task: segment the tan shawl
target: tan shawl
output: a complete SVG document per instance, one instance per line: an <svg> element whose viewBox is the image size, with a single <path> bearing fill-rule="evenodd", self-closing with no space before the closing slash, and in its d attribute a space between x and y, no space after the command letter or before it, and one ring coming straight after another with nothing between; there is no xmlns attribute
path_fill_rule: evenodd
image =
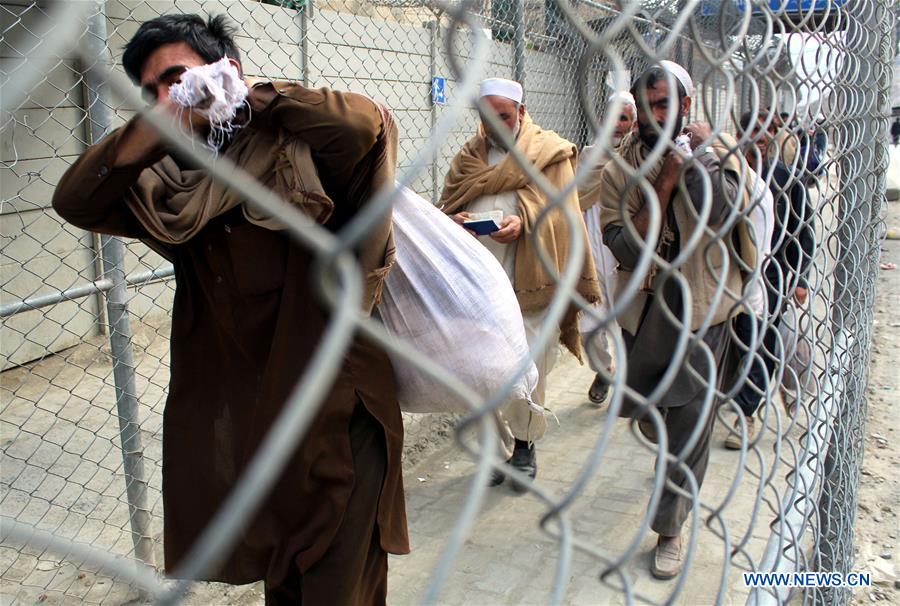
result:
<svg viewBox="0 0 900 606"><path fill-rule="evenodd" d="M147 170L125 198L129 208L151 236L167 244L183 244L198 234L209 221L239 205L248 221L270 230L283 230L285 225L245 203L243 197L202 169L182 170L169 155ZM237 133L223 155L279 197L303 212L319 224L324 224L332 214L334 203L324 190L308 145L288 132L263 130L248 126ZM358 208L383 185L394 182L396 162L397 132L389 113L381 107L383 127L374 147L365 161L367 170L360 170L350 185L349 203ZM363 307L368 312L379 301L384 279L395 259L390 213L373 230L359 252L359 261L365 276Z"/></svg>
<svg viewBox="0 0 900 606"><path fill-rule="evenodd" d="M680 268L692 291L692 330L698 329L707 313L715 292L718 276L709 270L708 262L716 273L724 263L720 248L713 244L712 230L705 228L696 248L697 254L691 255ZM627 216L633 216L644 204L643 194L636 184L628 185L628 174L614 162L608 162L602 173L600 199L601 207L600 220L602 226L625 224L619 205L624 196ZM744 187L740 194L738 210L745 211L752 201L752 183L744 159L737 151L737 144L731 136L723 133L708 148L720 158L722 170L743 175ZM721 299L712 317L712 325L727 320L737 299L733 295L740 296L742 288L741 268L733 258L726 277L727 292ZM733 229L734 245L729 250L738 249L741 261L749 268L755 267L757 259L757 248L749 221L745 218L737 221ZM652 264L635 302L620 318L620 325L636 335L644 294L652 292L658 265ZM672 203L677 226L683 243L696 229L697 223L683 192L678 190ZM617 150L628 165L634 168L641 166L650 150L641 140L637 133L630 133L625 137ZM663 165L661 160L644 175L651 184L657 177ZM631 274L620 269L618 289L624 288ZM662 243L661 237L656 249L659 254Z"/></svg>
<svg viewBox="0 0 900 606"><path fill-rule="evenodd" d="M566 267L569 242L569 228L562 211L552 211L537 228L538 215L546 206L546 196L524 173L510 154L492 167L488 162L488 147L483 127L453 159L445 181L440 207L447 215L459 212L481 196L516 191L523 232L516 244L515 271L513 286L523 313L543 310L549 305L556 290L557 277ZM526 114L522 122L516 145L532 165L544 175L554 188L561 189L573 179L577 154L575 146L552 131L543 130ZM590 248L586 246L579 279L576 286L578 293L591 303L600 301L599 286ZM578 309L572 306L560 322L560 340L580 361L581 353L577 324ZM581 216L577 193L573 191L564 201L578 219L574 228L580 230L587 244L587 233ZM538 245L542 248L555 271L556 277L545 270L538 253Z"/></svg>

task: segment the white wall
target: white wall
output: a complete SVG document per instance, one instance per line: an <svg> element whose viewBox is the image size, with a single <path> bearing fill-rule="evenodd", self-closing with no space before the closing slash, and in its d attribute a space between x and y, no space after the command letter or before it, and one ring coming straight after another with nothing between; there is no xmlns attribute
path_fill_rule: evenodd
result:
<svg viewBox="0 0 900 606"><path fill-rule="evenodd" d="M76 62L69 56L60 58L20 108L3 118L0 130L0 180L3 202L0 212L0 289L4 302L66 289L96 278L92 236L63 223L49 207L53 189L60 176L89 143L81 79ZM390 108L400 130L399 168L406 169L428 141L433 119L430 98L432 33L425 24L405 24L325 10L315 10L308 32L308 84L364 93ZM303 80L302 25L298 12L244 0L217 1L175 0L168 1L110 0L106 3L109 50L118 62L124 46L142 22L166 12L226 13L239 27L237 38L246 75L292 80ZM3 321L0 350L2 368L7 368L77 344L98 332L98 297L87 298L13 316ZM570 66L551 54L530 50L526 52L526 101L534 119L544 127L571 131L577 118ZM10 49L8 40L38 40L24 33L48 28L45 13L19 0L0 13L0 30L6 33L0 45L0 68L11 73L20 64L19 49ZM432 162L414 179L413 188L429 199L438 194L451 158L477 129L477 113L470 109L442 144L434 162L436 180L432 181ZM129 308L135 321L159 325L169 313L173 291L170 283L157 283L131 289ZM483 76L513 77L513 45L491 41ZM126 273L159 267L166 262L137 241L127 243ZM437 47L434 74L448 78L447 102L455 102L456 81L445 56L443 28ZM134 109L121 104L115 107L116 127L132 116ZM471 49L465 43L459 52L464 63ZM445 109L434 108L435 120Z"/></svg>

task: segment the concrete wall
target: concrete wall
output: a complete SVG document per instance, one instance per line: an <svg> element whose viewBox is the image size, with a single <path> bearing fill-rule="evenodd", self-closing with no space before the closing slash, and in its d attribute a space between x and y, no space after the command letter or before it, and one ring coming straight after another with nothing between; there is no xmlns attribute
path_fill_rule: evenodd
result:
<svg viewBox="0 0 900 606"><path fill-rule="evenodd" d="M49 207L53 189L60 176L89 142L89 128L83 108L83 87L77 64L71 56L61 57L21 107L3 118L0 139L2 185L0 283L4 302L65 289L95 278L96 255L91 235L63 223ZM309 23L307 42L308 85L325 86L367 94L390 108L400 130L399 167L406 170L426 143L434 121L445 109L430 107L431 72L448 78L447 101L453 103L456 83L444 52L445 28L435 42L426 23L401 23L389 12L371 17L318 9ZM215 2L188 0L168 1L110 0L106 3L109 50L118 63L123 47L142 22L166 12L226 13L239 27L237 38L246 75L303 81L302 23L298 12L244 0ZM12 316L3 323L0 353L4 369L77 344L100 330L98 296ZM578 119L569 81L573 67L553 54L530 50L526 52L526 101L534 119L545 127L570 133ZM15 0L0 15L0 25L6 33L0 49L2 70L14 74L22 48L11 49L8 40L38 41L25 31L53 35L44 13L25 0ZM477 129L477 114L472 108L441 146L434 160L414 179L413 188L429 199L437 197L451 158ZM160 323L169 312L173 290L169 282L159 282L131 289L132 297L129 306L136 322ZM491 41L484 76L513 77L513 49L511 44ZM158 267L166 263L139 242L128 242L127 273ZM122 104L115 105L116 126L131 117L134 109ZM471 46L464 42L459 53L466 62Z"/></svg>
<svg viewBox="0 0 900 606"><path fill-rule="evenodd" d="M79 75L70 56L64 56L47 69L45 77L17 110L0 115L0 194L0 299L4 302L65 289L95 277L90 235L65 225L49 208L54 186L65 169L85 147L85 117ZM97 299L91 298L76 302L68 302L43 310L26 312L4 320L0 337L0 363L5 368L78 343L96 331ZM5 2L0 15L0 69L11 78L17 77L17 70L28 70L19 54L37 45L42 34L52 35L53 25L48 23L43 12L24 2Z"/></svg>

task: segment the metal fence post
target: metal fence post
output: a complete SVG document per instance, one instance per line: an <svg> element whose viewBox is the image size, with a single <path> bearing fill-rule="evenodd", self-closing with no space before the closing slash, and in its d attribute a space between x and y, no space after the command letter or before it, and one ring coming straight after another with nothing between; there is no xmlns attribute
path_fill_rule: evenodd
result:
<svg viewBox="0 0 900 606"><path fill-rule="evenodd" d="M513 79L518 82L525 88L525 26L524 15L525 9L524 0L514 0L517 7L513 17L515 18L514 43L514 75Z"/></svg>
<svg viewBox="0 0 900 606"><path fill-rule="evenodd" d="M855 278L877 272L878 242L874 236L877 220L876 199L884 195L884 168L876 165L875 148L884 132L879 129L887 83L876 80L879 62L887 63L887 58L878 54L887 52L873 38L889 36L884 25L888 8L886 0L876 0L871 10L854 10L850 5L846 39L850 41L844 58L856 72L856 81L844 82L845 107L858 107L856 116L848 117L855 123L854 144L841 165L842 194L838 211L838 253L834 276L834 305L832 317L832 336L836 344L846 348L847 365L841 368L842 376L836 379L842 388L835 399L835 419L823 471L823 488L818 508L820 531L817 548L819 570L849 573L853 562L852 534L842 526L854 524L865 422L866 394L866 370L871 342L872 313L863 303L872 299L861 296ZM826 587L820 590L826 603L845 603L850 599L847 588ZM875 291L873 282L866 287Z"/></svg>
<svg viewBox="0 0 900 606"><path fill-rule="evenodd" d="M310 87L309 74L309 51L308 38L310 21L313 17L313 0L307 0L300 11L300 27L301 39L300 43L301 55L302 82L305 87Z"/></svg>
<svg viewBox="0 0 900 606"><path fill-rule="evenodd" d="M439 48L440 24L438 20L427 21L426 26L429 31L429 60L430 64L429 69L432 80L429 82L429 86L433 86L433 79L437 75L437 60ZM437 151L431 159L431 203L437 205L440 193L440 185L438 181ZM437 105L434 101L433 96L430 93L429 108L430 128L433 133L438 118L437 115Z"/></svg>
<svg viewBox="0 0 900 606"><path fill-rule="evenodd" d="M132 338L127 301L127 286L124 263L124 245L119 238L103 235L101 239L101 249L105 278L111 280L113 286L106 294L109 334L121 444L132 535L136 558L150 566L154 566L153 540L150 531L150 513L147 502L148 477L144 469L143 450L135 386ZM89 135L92 142L97 142L109 132L113 119L106 81L112 63L107 46L107 31L105 2L95 1L95 8L88 17L87 30L83 40L89 56L96 58L93 64L83 66L86 109L89 119Z"/></svg>

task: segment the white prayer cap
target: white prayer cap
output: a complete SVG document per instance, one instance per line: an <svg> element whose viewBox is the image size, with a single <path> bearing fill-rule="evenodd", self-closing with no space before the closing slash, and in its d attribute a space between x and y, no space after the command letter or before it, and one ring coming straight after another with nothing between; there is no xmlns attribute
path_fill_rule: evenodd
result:
<svg viewBox="0 0 900 606"><path fill-rule="evenodd" d="M491 96L500 96L511 100L519 104L522 104L523 94L523 89L520 83L515 81L501 78L490 78L482 81L480 85L479 94L480 97Z"/></svg>
<svg viewBox="0 0 900 606"><path fill-rule="evenodd" d="M684 67L672 61L666 60L659 61L659 63L662 68L672 74L681 84L685 90L688 97L692 97L694 90L693 82L690 76Z"/></svg>
<svg viewBox="0 0 900 606"><path fill-rule="evenodd" d="M635 99L631 93L626 91L620 91L611 95L607 102L607 106L617 102L622 104L622 106L632 108L632 112L636 112L636 103Z"/></svg>

